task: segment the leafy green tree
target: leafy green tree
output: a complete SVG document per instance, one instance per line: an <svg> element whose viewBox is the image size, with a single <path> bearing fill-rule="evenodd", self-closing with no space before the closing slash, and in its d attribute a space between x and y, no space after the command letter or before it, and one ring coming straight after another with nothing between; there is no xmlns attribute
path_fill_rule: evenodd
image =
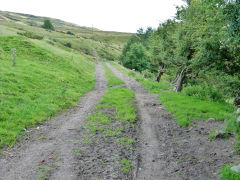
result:
<svg viewBox="0 0 240 180"><path fill-rule="evenodd" d="M126 67L132 69L134 69L141 72L142 71L148 69L150 64L149 63L146 53L146 51L145 47L141 44L137 43L134 43L130 45L129 49L130 50L126 52L126 55L124 59L122 59L122 64Z"/></svg>
<svg viewBox="0 0 240 180"><path fill-rule="evenodd" d="M54 27L49 19L45 19L44 22L45 23L41 26L44 28L50 30L54 30Z"/></svg>

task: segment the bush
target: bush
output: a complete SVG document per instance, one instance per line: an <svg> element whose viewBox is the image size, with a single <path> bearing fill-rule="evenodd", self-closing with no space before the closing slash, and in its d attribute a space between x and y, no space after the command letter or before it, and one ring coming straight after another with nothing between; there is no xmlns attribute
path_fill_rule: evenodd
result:
<svg viewBox="0 0 240 180"><path fill-rule="evenodd" d="M42 28L50 30L54 30L54 27L49 19L45 19L44 21L44 25L43 23Z"/></svg>
<svg viewBox="0 0 240 180"><path fill-rule="evenodd" d="M219 102L224 102L225 100L224 95L216 89L212 87L206 86L201 86L197 85L195 86L191 86L184 88L183 93L184 94L188 96L193 96L203 100L207 100Z"/></svg>
<svg viewBox="0 0 240 180"><path fill-rule="evenodd" d="M75 34L70 31L67 31L67 34L72 35L73 35Z"/></svg>
<svg viewBox="0 0 240 180"><path fill-rule="evenodd" d="M71 48L72 46L72 44L68 42L69 43L65 43L64 46Z"/></svg>
<svg viewBox="0 0 240 180"><path fill-rule="evenodd" d="M150 79L154 79L154 77L155 77L153 73L152 73L147 69L143 71L142 70L142 74L144 78Z"/></svg>

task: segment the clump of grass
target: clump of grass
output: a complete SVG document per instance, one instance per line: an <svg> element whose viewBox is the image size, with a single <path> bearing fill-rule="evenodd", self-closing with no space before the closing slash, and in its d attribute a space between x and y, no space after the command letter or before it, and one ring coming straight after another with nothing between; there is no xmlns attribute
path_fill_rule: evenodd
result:
<svg viewBox="0 0 240 180"><path fill-rule="evenodd" d="M131 164L126 158L122 158L124 159L121 159L122 168L121 169L122 172L127 173L132 170L131 168Z"/></svg>
<svg viewBox="0 0 240 180"><path fill-rule="evenodd" d="M240 172L235 172L230 170L231 166L231 165L228 164L226 165L222 168L219 170L220 174L221 174L220 179L223 180L240 180Z"/></svg>
<svg viewBox="0 0 240 180"><path fill-rule="evenodd" d="M104 63L103 65L104 71L105 76L107 80L107 84L110 88L111 87L115 85L125 84L124 83L121 79L120 79L113 73L109 67L106 67L108 66Z"/></svg>

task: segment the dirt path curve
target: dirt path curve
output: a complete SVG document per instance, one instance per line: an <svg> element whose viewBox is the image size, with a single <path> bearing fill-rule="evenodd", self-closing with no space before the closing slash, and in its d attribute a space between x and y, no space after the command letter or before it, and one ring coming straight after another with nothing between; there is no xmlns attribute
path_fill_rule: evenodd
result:
<svg viewBox="0 0 240 180"><path fill-rule="evenodd" d="M239 157L234 150L234 138L212 140L207 137L212 130L221 129L225 126L223 122L213 122L209 123L201 121L197 122L191 127L180 127L161 104L158 98L159 94L154 94L150 93L138 82L124 75L115 68L109 64L108 65L112 71L121 79L126 82L126 86L136 92L136 96L138 113L138 118L141 122L141 128L139 131L139 146L137 150L139 154L139 164L137 168L136 177L137 180L145 179L146 180L214 180L219 178L218 170L227 163L239 162Z"/></svg>
<svg viewBox="0 0 240 180"><path fill-rule="evenodd" d="M8 152L0 156L0 180L32 180L39 179L39 176L45 177L50 179L63 180L71 180L77 179L77 175L78 171L77 166L74 162L73 152L78 136L78 132L82 123L83 123L85 118L97 104L101 97L102 97L107 86L101 64L98 64L96 70L95 75L96 79L95 90L90 92L80 99L77 107L73 108L46 122L42 125L23 136L24 140L22 140L10 150L4 150Z"/></svg>

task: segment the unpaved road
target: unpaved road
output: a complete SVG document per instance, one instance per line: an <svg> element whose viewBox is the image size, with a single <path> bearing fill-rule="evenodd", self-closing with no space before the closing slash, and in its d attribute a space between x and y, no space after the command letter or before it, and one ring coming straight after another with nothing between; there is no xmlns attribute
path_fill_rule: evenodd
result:
<svg viewBox="0 0 240 180"><path fill-rule="evenodd" d="M233 149L232 146L233 139L226 140L220 139L213 141L209 140L208 135L211 130L222 128L223 124L218 122L207 123L205 122L198 122L192 127L183 128L178 126L176 122L161 104L158 98L159 95L150 93L137 82L126 76L110 65L108 64L112 71L120 78L126 82L126 88L133 90L136 94L136 104L138 111L138 128L136 131L136 136L138 143L136 148L137 162L133 168L133 175L128 179L165 180L207 180L218 179L217 170L226 163L236 162L240 160ZM106 83L101 64L98 64L96 71L96 83L95 90L90 92L80 99L78 106L63 113L22 136L21 140L11 149L4 149L5 154L0 156L0 180L32 180L39 179L43 173L46 179L61 180L67 180L84 179L79 176L79 169L83 166L73 153L79 145L78 143L83 133L81 128L87 115L93 111L107 88ZM104 151L104 147L100 146L103 150L102 152L112 153L111 144ZM91 162L92 158L90 153L84 160ZM115 177L110 175L105 177ZM95 179L91 177L86 179ZM89 170L94 171L94 168Z"/></svg>
<svg viewBox="0 0 240 180"><path fill-rule="evenodd" d="M213 122L209 123L203 122L198 122L192 127L183 128L178 126L176 122L161 104L158 98L159 95L150 93L136 81L124 75L109 64L108 65L112 71L121 79L126 82L126 86L131 89L136 93L136 96L139 119L141 122L141 129L139 135L139 146L138 150L139 156L139 164L136 179L157 180L213 180L219 178L218 169L226 163L239 162L239 157L236 153L233 148L234 139L219 139L212 141L207 137L212 130L224 128L224 124L219 122Z"/></svg>

